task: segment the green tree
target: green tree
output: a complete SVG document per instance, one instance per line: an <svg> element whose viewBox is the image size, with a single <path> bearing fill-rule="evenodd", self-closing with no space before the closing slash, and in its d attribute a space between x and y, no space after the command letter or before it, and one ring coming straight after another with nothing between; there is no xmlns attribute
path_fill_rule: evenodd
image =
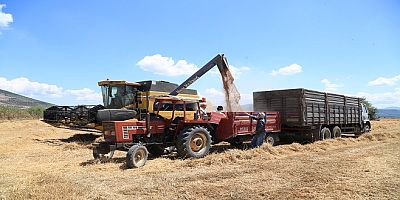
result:
<svg viewBox="0 0 400 200"><path fill-rule="evenodd" d="M377 119L377 108L372 105L371 103L366 100L366 98L363 98L362 101L363 104L367 107L369 115L369 118L372 120Z"/></svg>

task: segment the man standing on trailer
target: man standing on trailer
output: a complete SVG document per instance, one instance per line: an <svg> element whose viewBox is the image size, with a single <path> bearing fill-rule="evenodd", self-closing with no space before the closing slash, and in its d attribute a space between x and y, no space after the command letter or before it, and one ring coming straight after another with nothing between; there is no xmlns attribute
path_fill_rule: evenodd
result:
<svg viewBox="0 0 400 200"><path fill-rule="evenodd" d="M264 142L266 134L265 127L265 113L261 112L259 113L258 113L257 117L252 116L250 115L252 118L257 120L256 130L251 142L251 145L253 148L261 146Z"/></svg>

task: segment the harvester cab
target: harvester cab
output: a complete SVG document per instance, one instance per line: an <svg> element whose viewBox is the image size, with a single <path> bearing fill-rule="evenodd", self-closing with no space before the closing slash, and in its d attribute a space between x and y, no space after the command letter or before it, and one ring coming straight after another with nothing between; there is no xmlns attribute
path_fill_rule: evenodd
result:
<svg viewBox="0 0 400 200"><path fill-rule="evenodd" d="M144 119L146 112L154 112L154 100L146 98L146 97L157 95L166 95L179 85L164 81L148 81L132 82L113 80L107 80L98 82L98 84L101 88L103 100L103 105L90 105L68 106L52 106L44 111L44 121L52 125L77 128L93 129L102 130L102 121L121 121L135 118L140 120ZM177 96L199 99L199 97L196 90L185 89ZM163 110L160 115L167 118L172 115L170 108L165 110Z"/></svg>
<svg viewBox="0 0 400 200"><path fill-rule="evenodd" d="M119 81L115 81L105 80L107 81L102 81L98 82L98 84L101 88L103 100L103 104L105 108L113 109L126 108L135 108L138 101L138 97L137 99L139 88L141 84L133 82Z"/></svg>

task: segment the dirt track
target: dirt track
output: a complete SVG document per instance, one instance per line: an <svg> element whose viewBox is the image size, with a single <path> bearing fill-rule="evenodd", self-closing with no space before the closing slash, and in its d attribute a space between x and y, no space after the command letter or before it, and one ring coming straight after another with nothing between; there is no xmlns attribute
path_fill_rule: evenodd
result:
<svg viewBox="0 0 400 200"><path fill-rule="evenodd" d="M278 199L308 198L331 199L400 199L400 120L386 120L373 122L373 131L356 139L352 138L343 138L304 145L294 144L272 147L265 145L258 149L246 150L229 149L219 153L214 153L202 159L188 160L176 160L172 157L149 160L143 168L130 170L124 168L125 153L117 153L111 163L100 163L92 160L90 145L97 137L88 133L54 128L39 121L31 121L10 121L0 122L0 199L104 199L111 198L132 199L136 198L141 199L263 199L267 198ZM221 151L227 146L221 145L216 150Z"/></svg>

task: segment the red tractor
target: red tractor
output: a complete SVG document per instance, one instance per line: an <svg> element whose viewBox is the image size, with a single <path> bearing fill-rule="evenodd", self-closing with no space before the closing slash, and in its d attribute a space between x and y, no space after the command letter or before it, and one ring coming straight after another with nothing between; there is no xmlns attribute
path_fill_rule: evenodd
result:
<svg viewBox="0 0 400 200"><path fill-rule="evenodd" d="M134 168L143 166L147 160L149 152L154 155L160 155L168 152L167 149L176 149L180 157L185 158L197 158L202 157L208 154L210 150L211 144L226 141L233 143L239 143L250 139L255 130L256 122L257 121L248 116L255 113L235 112L224 113L220 112L215 112L207 113L207 117L202 117L198 99L184 99L174 96L155 97L153 108L154 113L146 113L136 119L125 121L115 121L103 122L104 141L98 143L94 143L93 154L94 158L111 158L115 150L127 151L126 162L128 168ZM268 134L267 141L274 137L274 134L280 133L279 113L275 112L266 112L266 127ZM161 116L161 112L171 112L171 118L168 119Z"/></svg>

